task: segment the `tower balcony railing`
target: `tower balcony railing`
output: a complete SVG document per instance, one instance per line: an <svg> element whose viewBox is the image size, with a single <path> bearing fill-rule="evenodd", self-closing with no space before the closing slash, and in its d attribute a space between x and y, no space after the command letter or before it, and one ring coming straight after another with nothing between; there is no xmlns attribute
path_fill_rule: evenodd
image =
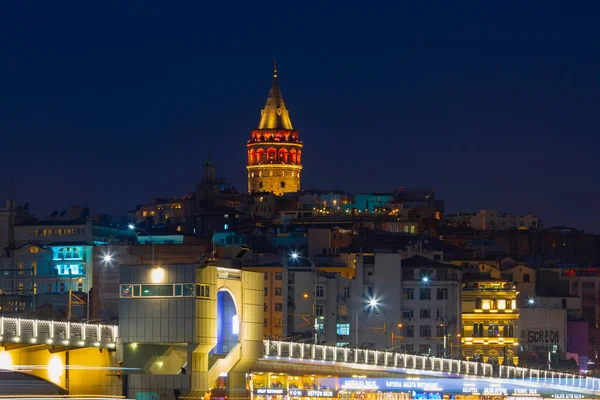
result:
<svg viewBox="0 0 600 400"><path fill-rule="evenodd" d="M398 369L398 372L417 372L424 375L445 375L451 374L492 378L521 380L571 389L575 391L579 390L600 394L600 379L588 377L583 375L551 370L530 369L513 366L497 365L486 363L428 356L424 355L415 355L397 352L308 344L304 343L263 340L264 354L263 359L270 360L292 361L331 364L341 364L345 367L364 369L365 365L383 370Z"/></svg>

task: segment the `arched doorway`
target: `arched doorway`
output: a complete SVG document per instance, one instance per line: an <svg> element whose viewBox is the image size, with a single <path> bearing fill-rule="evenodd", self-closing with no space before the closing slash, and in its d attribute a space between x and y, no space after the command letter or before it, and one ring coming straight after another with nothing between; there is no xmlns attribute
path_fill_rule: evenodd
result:
<svg viewBox="0 0 600 400"><path fill-rule="evenodd" d="M235 302L231 294L228 290L223 289L217 292L217 344L214 352L217 354L226 354L230 352L235 345L239 342L240 324Z"/></svg>

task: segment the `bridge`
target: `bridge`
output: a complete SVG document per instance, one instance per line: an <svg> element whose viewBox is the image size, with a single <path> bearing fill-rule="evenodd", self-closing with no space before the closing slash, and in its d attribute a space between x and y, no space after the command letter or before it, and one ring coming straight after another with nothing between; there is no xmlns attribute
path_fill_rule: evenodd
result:
<svg viewBox="0 0 600 400"><path fill-rule="evenodd" d="M84 347L115 348L118 337L118 326L114 325L109 325L42 320L0 317L0 342L8 342L28 344L40 344L70 346Z"/></svg>
<svg viewBox="0 0 600 400"><path fill-rule="evenodd" d="M108 395L121 395L122 380L117 376L118 364L116 352L119 335L118 326L100 324L18 318L0 317L0 396L15 395L43 395L48 396L81 395L104 398Z"/></svg>
<svg viewBox="0 0 600 400"><path fill-rule="evenodd" d="M255 361L250 370L292 374L307 373L341 377L347 377L359 375L373 377L420 377L425 380L450 381L458 379L494 384L505 384L549 392L576 393L586 397L600 397L600 379L560 371L533 369L419 355L415 355L382 350L357 349L283 341L264 340L262 344L262 356ZM59 390L55 394L83 395L119 395L122 382L114 370L119 369L115 351L101 353L103 349L115 350L120 346L118 326L110 325L0 317L0 342L6 353L34 349L19 355L18 360L34 360L24 365L2 365L3 358L0 351L0 368L18 373L22 371L53 383ZM63 364L60 372L50 371L52 353L71 353L61 358ZM213 377L227 375L222 360L210 366L209 375ZM27 358L28 354L49 354L36 358ZM231 369L236 363L231 359L226 369ZM111 376L109 393L104 387ZM95 379L96 389L89 393ZM218 373L210 374L214 368ZM178 375L179 381L185 377ZM231 352L227 358L234 357Z"/></svg>
<svg viewBox="0 0 600 400"><path fill-rule="evenodd" d="M303 343L265 340L263 343L264 355L259 362L274 363L278 362L309 365L314 371L329 366L339 367L356 371L375 371L391 373L398 373L415 376L447 378L473 378L484 379L492 383L507 383L528 387L535 387L549 390L600 396L600 379L576 374L550 370L533 369L511 366L495 365L470 361L400 353L388 351L346 348L324 345L315 345Z"/></svg>

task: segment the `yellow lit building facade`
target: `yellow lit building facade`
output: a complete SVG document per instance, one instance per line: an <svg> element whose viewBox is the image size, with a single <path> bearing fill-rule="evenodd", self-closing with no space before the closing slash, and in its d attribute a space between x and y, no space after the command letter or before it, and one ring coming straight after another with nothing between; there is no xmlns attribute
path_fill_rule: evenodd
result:
<svg viewBox="0 0 600 400"><path fill-rule="evenodd" d="M262 273L264 277L264 301L263 308L264 312L263 331L264 338L276 340L283 338L283 311L284 307L283 296L283 265L279 266L244 266L243 270Z"/></svg>
<svg viewBox="0 0 600 400"><path fill-rule="evenodd" d="M298 136L298 131L294 130L278 84L276 67L274 67L274 81L268 96L265 107L261 112L261 118L258 129L252 131L250 139L247 143L248 158L247 162L248 182L248 193L263 192L269 192L279 195L289 192L296 192L300 190L300 179L302 152L303 143Z"/></svg>
<svg viewBox="0 0 600 400"><path fill-rule="evenodd" d="M462 295L462 318L463 330L461 342L463 356L472 359L482 359L489 362L503 364L505 360L512 364L517 364L518 331L517 326L518 317L517 300L517 290L513 283L488 277L480 277L470 280L465 279Z"/></svg>

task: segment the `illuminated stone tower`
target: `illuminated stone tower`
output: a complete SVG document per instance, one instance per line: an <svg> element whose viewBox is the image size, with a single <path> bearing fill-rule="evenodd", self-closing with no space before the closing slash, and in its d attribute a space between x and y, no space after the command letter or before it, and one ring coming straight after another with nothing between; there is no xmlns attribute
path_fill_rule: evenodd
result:
<svg viewBox="0 0 600 400"><path fill-rule="evenodd" d="M259 192L270 192L280 196L286 192L295 192L300 190L300 173L302 169L301 159L303 143L298 137L298 131L294 130L278 84L276 64L274 67L274 80L264 108L261 112L261 118L258 129L252 131L250 139L247 143L248 153L248 193Z"/></svg>

